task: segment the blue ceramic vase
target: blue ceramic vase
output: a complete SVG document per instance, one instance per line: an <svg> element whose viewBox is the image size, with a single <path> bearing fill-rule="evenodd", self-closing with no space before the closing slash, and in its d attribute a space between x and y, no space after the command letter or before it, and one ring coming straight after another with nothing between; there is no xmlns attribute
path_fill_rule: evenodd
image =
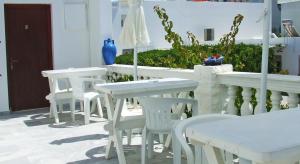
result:
<svg viewBox="0 0 300 164"><path fill-rule="evenodd" d="M106 65L111 65L115 63L115 62L117 51L116 47L114 43L114 40L112 40L109 38L110 39L104 40L104 44L102 48L102 54Z"/></svg>

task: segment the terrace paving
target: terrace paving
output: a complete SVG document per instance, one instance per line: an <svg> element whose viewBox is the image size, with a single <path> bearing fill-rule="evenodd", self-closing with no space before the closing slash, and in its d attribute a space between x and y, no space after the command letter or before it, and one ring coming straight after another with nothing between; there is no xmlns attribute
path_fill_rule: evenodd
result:
<svg viewBox="0 0 300 164"><path fill-rule="evenodd" d="M117 164L118 162L116 152L110 160L104 159L105 151L105 146L107 142L108 133L103 128L103 126L107 120L102 118L94 117L89 125L83 125L84 118L82 114L76 114L76 122L72 123L70 119L70 112L65 112L59 115L61 123L58 125L53 124L53 120L49 119L48 109L41 109L37 110L34 110L18 112L4 116L0 116L0 164L41 164L45 163L58 164L68 163L69 164ZM128 146L124 146L126 158L128 164L140 164L141 138L140 134L133 135L132 145ZM171 150L166 150L161 153L156 153L162 151L162 147L159 143L155 148L154 159L150 160L152 164L164 163L162 164L172 163L172 157ZM126 138L124 134L124 142L122 143L126 144Z"/></svg>

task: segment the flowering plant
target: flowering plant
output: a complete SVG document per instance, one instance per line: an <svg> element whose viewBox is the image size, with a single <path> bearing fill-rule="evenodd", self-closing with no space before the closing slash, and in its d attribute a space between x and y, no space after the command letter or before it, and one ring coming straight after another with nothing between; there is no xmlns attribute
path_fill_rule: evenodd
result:
<svg viewBox="0 0 300 164"><path fill-rule="evenodd" d="M209 57L204 60L204 65L208 66L221 65L224 61L224 57L219 54L213 54L213 55Z"/></svg>

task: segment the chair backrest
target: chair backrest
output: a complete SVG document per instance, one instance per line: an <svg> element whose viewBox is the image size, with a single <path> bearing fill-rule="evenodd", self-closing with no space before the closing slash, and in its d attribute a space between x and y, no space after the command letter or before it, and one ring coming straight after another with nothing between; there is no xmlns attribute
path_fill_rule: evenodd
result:
<svg viewBox="0 0 300 164"><path fill-rule="evenodd" d="M74 98L80 98L78 99L82 98L85 90L85 87L84 80L77 76L70 76L69 79L72 89L72 91Z"/></svg>
<svg viewBox="0 0 300 164"><path fill-rule="evenodd" d="M164 98L142 97L144 98L139 98L139 101L143 108L144 113L146 118L146 125L147 129L158 132L169 131L173 128L174 118L172 118L172 114L171 112L172 108L174 105L178 105L180 103L185 103L196 104L196 100L189 99L171 98Z"/></svg>

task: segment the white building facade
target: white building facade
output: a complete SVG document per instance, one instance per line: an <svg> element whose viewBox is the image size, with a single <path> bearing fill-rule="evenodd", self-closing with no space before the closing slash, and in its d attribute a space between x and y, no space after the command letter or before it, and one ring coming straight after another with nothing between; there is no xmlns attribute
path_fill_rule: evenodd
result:
<svg viewBox="0 0 300 164"><path fill-rule="evenodd" d="M258 22L258 21L262 14L263 8L263 3L245 3L223 2L203 2L199 3L188 1L176 0L178 1L145 1L143 5L149 33L150 34L151 44L148 48L151 49L161 49L170 48L170 44L166 42L164 38L165 32L159 18L152 8L156 5L158 5L166 9L170 19L174 22L174 31L180 34L187 43L187 31L194 33L200 41L204 41L204 33L205 29L213 29L214 34L213 41L218 41L220 37L229 32L234 18L238 14L242 14L244 17L237 39L241 40L246 39L253 39L262 38L262 21ZM115 39L118 46L118 54L122 54L122 47L118 44L118 40L122 27L122 21L125 19L128 7L123 5L113 5L113 39Z"/></svg>
<svg viewBox="0 0 300 164"><path fill-rule="evenodd" d="M0 79L0 112L9 112L8 82L6 46L5 25L4 4L47 4L51 5L52 41L52 45L53 69L60 69L72 67L81 67L98 66L103 64L101 49L104 39L112 36L112 31L111 0L0 0Z"/></svg>

